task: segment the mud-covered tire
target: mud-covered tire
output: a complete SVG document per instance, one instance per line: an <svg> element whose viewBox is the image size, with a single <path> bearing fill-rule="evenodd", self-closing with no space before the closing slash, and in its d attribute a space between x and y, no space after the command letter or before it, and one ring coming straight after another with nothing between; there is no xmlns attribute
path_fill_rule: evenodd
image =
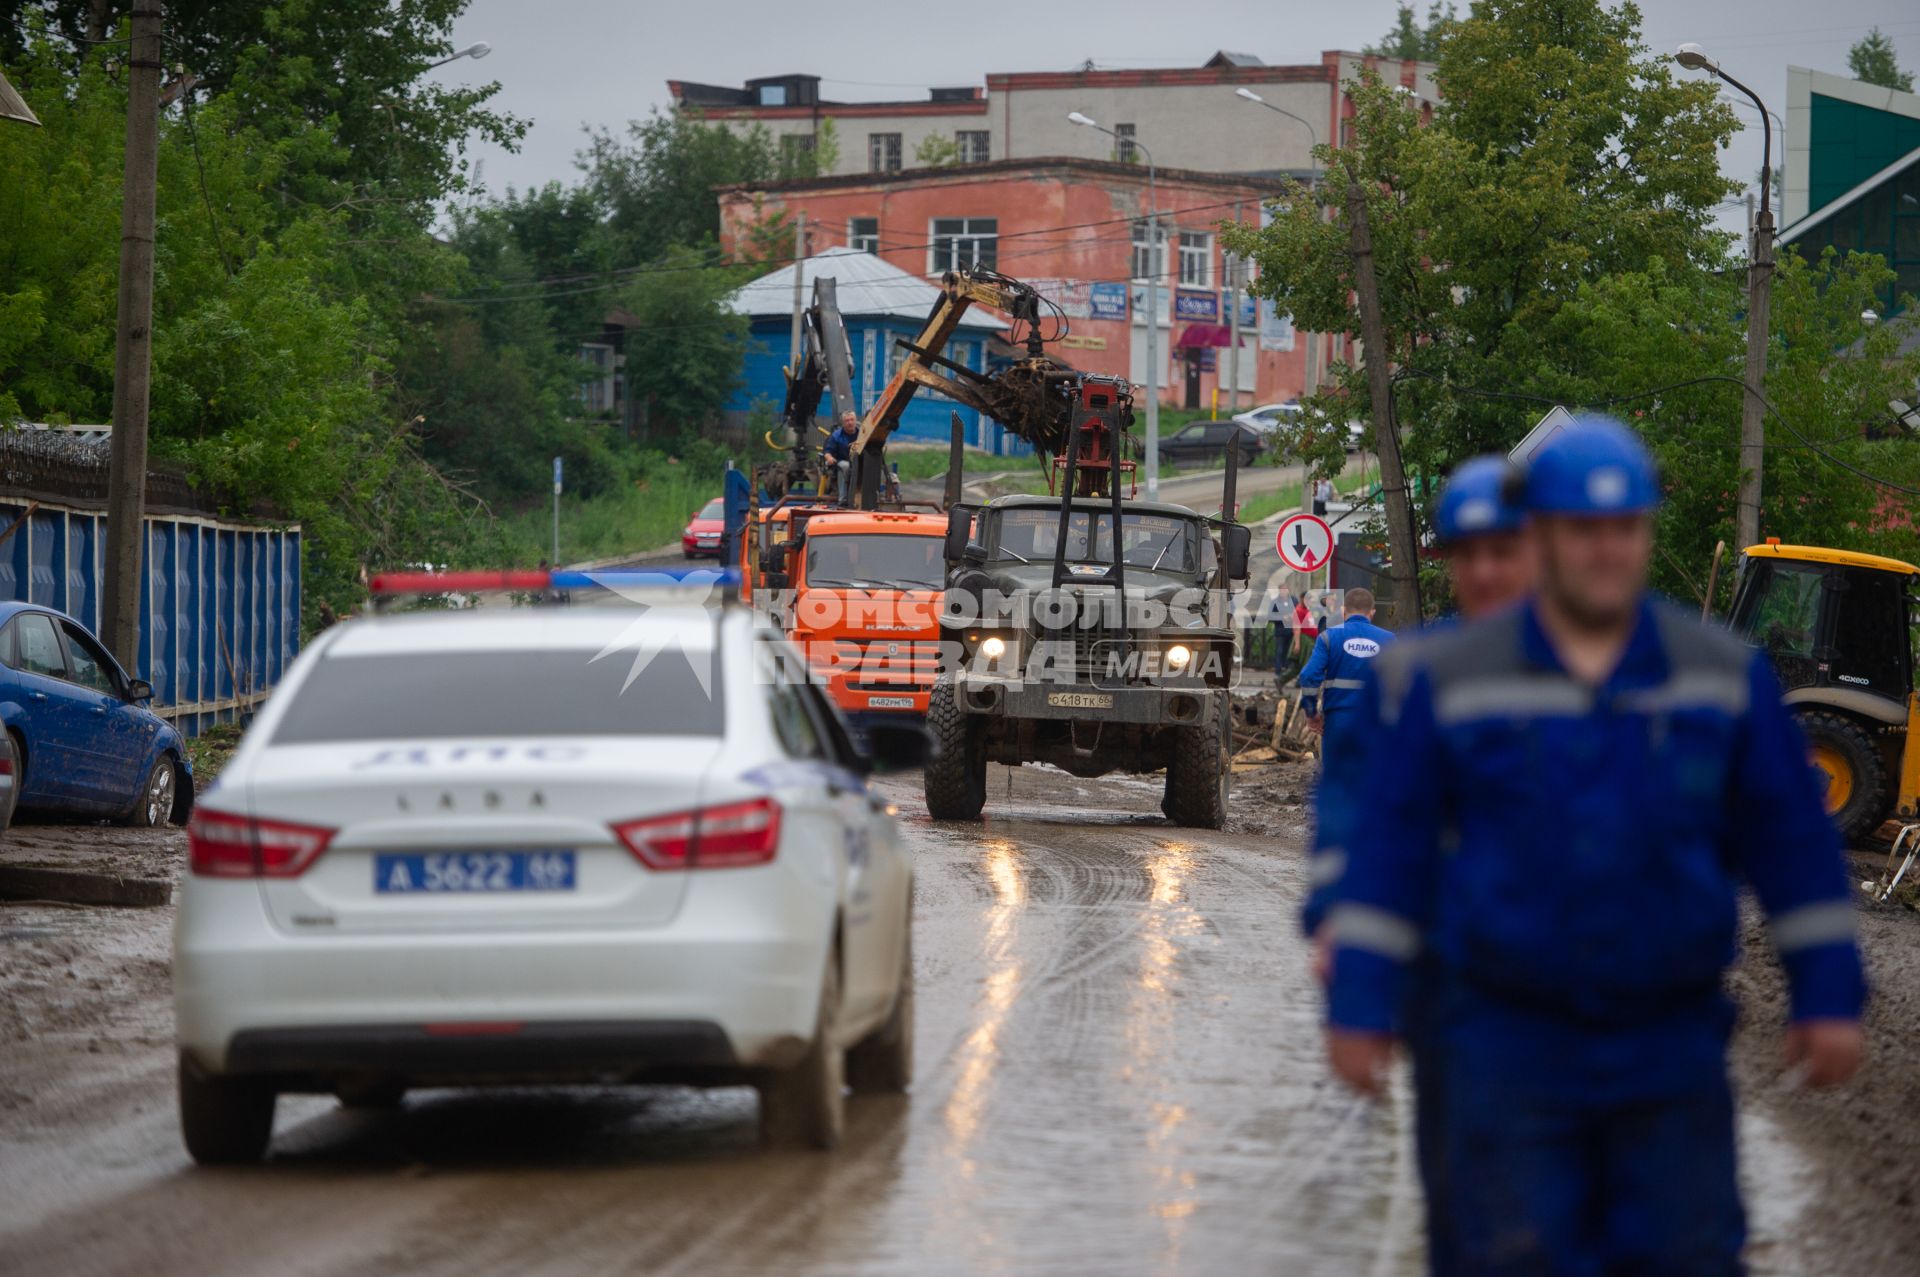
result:
<svg viewBox="0 0 1920 1277"><path fill-rule="evenodd" d="M886 1023L847 1052L846 1074L848 1084L854 1095L905 1094L911 1084L914 1045L915 987L911 922L909 917L898 987L893 1010Z"/></svg>
<svg viewBox="0 0 1920 1277"><path fill-rule="evenodd" d="M209 1076L183 1057L178 1066L178 1108L184 1144L194 1161L202 1165L244 1165L258 1163L268 1149L277 1095L271 1085L259 1079Z"/></svg>
<svg viewBox="0 0 1920 1277"><path fill-rule="evenodd" d="M1874 831L1891 813L1891 776L1886 759L1867 730L1850 717L1811 708L1796 716L1807 741L1812 761L1826 784L1824 796L1829 815L1849 844Z"/></svg>
<svg viewBox="0 0 1920 1277"><path fill-rule="evenodd" d="M923 790L929 815L936 820L974 820L980 816L986 797L986 756L977 726L959 707L953 679L943 677L936 681L930 692L927 725L936 749L923 770Z"/></svg>
<svg viewBox="0 0 1920 1277"><path fill-rule="evenodd" d="M163 754L148 771L132 807L123 819L125 825L144 828L164 826L169 823L178 803L181 770L170 754Z"/></svg>
<svg viewBox="0 0 1920 1277"><path fill-rule="evenodd" d="M839 956L837 950L830 955L823 983L815 1034L804 1058L793 1067L768 1073L759 1081L761 1142L769 1149L830 1151L839 1145L845 1130L846 1053L837 1040L840 999Z"/></svg>
<svg viewBox="0 0 1920 1277"><path fill-rule="evenodd" d="M1163 813L1174 823L1185 827L1220 829L1225 825L1230 786L1230 768L1223 732L1205 725L1173 728L1173 743L1166 770L1166 786L1162 804Z"/></svg>
<svg viewBox="0 0 1920 1277"><path fill-rule="evenodd" d="M0 730L0 760L4 760L7 765L5 792L0 795L0 840L4 838L10 827L19 792L24 780L24 757L18 741L11 731Z"/></svg>

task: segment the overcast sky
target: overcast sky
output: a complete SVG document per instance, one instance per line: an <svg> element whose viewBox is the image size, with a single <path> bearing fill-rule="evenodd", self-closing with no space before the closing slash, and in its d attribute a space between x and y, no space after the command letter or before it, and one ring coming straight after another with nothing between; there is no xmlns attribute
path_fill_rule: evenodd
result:
<svg viewBox="0 0 1920 1277"><path fill-rule="evenodd" d="M1218 48L1252 52L1272 64L1316 63L1323 49L1358 49L1393 26L1396 0L1108 0L1013 5L815 0L476 0L455 29L455 47L485 39L494 51L481 63L464 59L430 74L451 83L502 82L496 105L532 123L518 154L491 147L476 148L485 187L495 192L572 179L583 127L617 128L668 102L668 78L736 85L748 78L793 72L821 75L823 96L849 101L920 97L929 85L983 84L987 72L1070 69L1091 58L1098 67L1197 66ZM1647 0L1641 6L1645 37L1656 50L1696 40L1784 117L1786 66L1792 63L1845 74L1848 47L1875 24L1896 43L1903 69L1920 69L1920 9L1905 0ZM1755 111L1741 98L1739 113L1750 126L1722 158L1728 173L1750 183L1760 166L1761 136Z"/></svg>

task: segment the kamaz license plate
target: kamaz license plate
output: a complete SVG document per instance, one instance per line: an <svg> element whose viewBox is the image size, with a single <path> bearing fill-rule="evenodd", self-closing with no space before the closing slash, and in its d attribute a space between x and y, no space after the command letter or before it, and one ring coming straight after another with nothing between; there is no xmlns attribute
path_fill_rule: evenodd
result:
<svg viewBox="0 0 1920 1277"><path fill-rule="evenodd" d="M1106 694L1062 691L1048 693L1048 704L1056 707L1080 709L1108 709L1113 707L1113 696Z"/></svg>

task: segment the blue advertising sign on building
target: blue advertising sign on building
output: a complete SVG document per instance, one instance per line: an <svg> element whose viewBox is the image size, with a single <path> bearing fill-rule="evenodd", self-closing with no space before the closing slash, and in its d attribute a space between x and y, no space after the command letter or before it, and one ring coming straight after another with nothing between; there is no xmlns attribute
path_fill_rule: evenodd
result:
<svg viewBox="0 0 1920 1277"><path fill-rule="evenodd" d="M1095 282L1090 287L1090 317L1094 319L1125 321L1128 316L1127 284L1119 282Z"/></svg>
<svg viewBox="0 0 1920 1277"><path fill-rule="evenodd" d="M1177 319L1205 322L1217 322L1219 315L1219 297L1213 292L1200 293L1181 290L1175 294L1174 313Z"/></svg>

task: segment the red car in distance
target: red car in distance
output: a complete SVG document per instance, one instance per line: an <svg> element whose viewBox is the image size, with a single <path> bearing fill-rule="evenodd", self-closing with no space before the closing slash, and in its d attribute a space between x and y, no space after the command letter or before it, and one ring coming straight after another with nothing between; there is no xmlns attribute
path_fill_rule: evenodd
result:
<svg viewBox="0 0 1920 1277"><path fill-rule="evenodd" d="M694 514L682 533L682 547L685 558L710 557L717 559L721 556L721 541L724 528L724 505L722 497L714 497Z"/></svg>

